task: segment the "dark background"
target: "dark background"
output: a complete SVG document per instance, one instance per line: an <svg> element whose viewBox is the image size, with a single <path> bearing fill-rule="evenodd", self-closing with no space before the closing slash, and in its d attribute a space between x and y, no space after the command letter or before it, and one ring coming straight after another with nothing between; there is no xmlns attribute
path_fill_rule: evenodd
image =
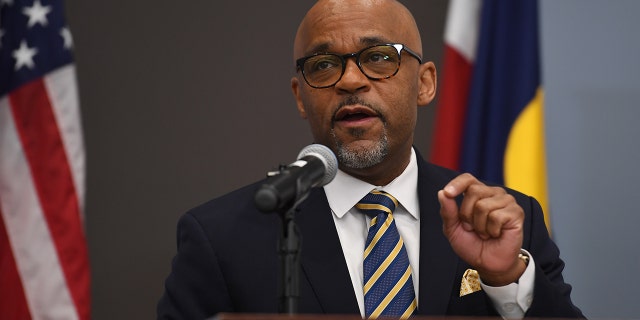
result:
<svg viewBox="0 0 640 320"><path fill-rule="evenodd" d="M189 208L263 177L266 171L280 164L293 161L299 150L312 142L306 122L299 118L290 88L290 79L294 74L292 46L296 29L305 12L315 2L310 0L250 1L91 1L71 0L66 2L68 21L73 32L87 157L86 223L92 271L93 319L146 319L155 317L155 306L162 293L164 279L170 271L171 259L175 253L175 230L177 219ZM447 0L425 1L404 1L415 16L422 34L424 58L441 67L442 39ZM423 155L428 156L435 102L419 111L416 145Z"/></svg>

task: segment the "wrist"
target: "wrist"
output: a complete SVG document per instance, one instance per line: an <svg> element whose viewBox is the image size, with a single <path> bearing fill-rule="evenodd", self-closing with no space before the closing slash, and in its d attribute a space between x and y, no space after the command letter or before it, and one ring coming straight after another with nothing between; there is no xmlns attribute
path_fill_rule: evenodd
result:
<svg viewBox="0 0 640 320"><path fill-rule="evenodd" d="M498 287L505 286L509 284L518 282L519 278L523 275L528 265L530 258L528 254L525 251L521 250L518 255L513 264L507 271L498 273L482 271L478 270L480 278L484 284L494 287Z"/></svg>

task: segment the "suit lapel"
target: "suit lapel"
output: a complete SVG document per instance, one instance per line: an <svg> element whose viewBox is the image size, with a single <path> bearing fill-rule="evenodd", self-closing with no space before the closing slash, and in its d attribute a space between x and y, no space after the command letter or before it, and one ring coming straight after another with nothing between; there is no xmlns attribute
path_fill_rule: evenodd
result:
<svg viewBox="0 0 640 320"><path fill-rule="evenodd" d="M350 277L325 193L322 188L313 188L308 199L301 204L296 215L296 220L302 236L301 263L301 281L308 281L324 313L341 313L346 314L359 313L358 307ZM442 220L439 213L440 207L436 193L447 184L454 176L446 174L427 163L417 154L419 171L418 184L421 229L420 240L420 251L419 308L417 314L426 315L441 315L446 314L453 288L456 287L456 271L459 261L442 232Z"/></svg>
<svg viewBox="0 0 640 320"><path fill-rule="evenodd" d="M435 170L433 166L425 162L418 153L418 165L419 169L418 188L420 207L420 250L419 307L418 314L433 315L439 315L446 314L452 290L455 286L456 276L456 270L459 260L442 231L442 220L439 213L440 205L436 193L449 182L452 177L445 176L441 171Z"/></svg>
<svg viewBox="0 0 640 320"><path fill-rule="evenodd" d="M301 282L303 276L307 279L321 306L324 313L359 313L358 307L351 280L327 199L323 188L314 188L307 199L300 207L296 216L296 220L302 236L301 263Z"/></svg>

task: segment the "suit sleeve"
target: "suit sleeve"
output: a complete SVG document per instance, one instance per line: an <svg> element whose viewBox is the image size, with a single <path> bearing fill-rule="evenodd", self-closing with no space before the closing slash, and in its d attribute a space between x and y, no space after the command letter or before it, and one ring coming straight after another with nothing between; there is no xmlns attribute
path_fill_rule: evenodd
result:
<svg viewBox="0 0 640 320"><path fill-rule="evenodd" d="M528 197L528 206L522 206L528 213L529 225L525 224L525 236L523 247L530 252L535 260L535 279L534 286L533 301L525 316L530 317L584 318L583 314L571 301L570 295L572 287L564 281L562 274L564 267L564 262L560 259L559 250L555 244L550 238L544 222L544 218L541 207L535 199Z"/></svg>
<svg viewBox="0 0 640 320"><path fill-rule="evenodd" d="M157 313L158 319L203 319L211 316L219 312L231 312L233 309L224 278L218 263L216 255L199 221L188 213L179 220L177 231L177 254L173 259L171 272L165 282L165 291L157 307Z"/></svg>

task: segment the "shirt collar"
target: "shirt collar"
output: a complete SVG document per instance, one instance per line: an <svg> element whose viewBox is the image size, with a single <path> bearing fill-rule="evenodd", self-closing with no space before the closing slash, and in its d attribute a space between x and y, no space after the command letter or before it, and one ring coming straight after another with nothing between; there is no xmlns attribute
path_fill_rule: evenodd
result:
<svg viewBox="0 0 640 320"><path fill-rule="evenodd" d="M419 203L417 193L417 178L418 174L417 162L415 152L412 148L409 164L401 174L388 184L384 186L376 186L360 180L347 174L339 169L335 178L328 184L323 186L330 206L334 214L340 219L363 198L368 193L374 189L382 190L389 193L394 196L410 215L417 219L419 218Z"/></svg>

